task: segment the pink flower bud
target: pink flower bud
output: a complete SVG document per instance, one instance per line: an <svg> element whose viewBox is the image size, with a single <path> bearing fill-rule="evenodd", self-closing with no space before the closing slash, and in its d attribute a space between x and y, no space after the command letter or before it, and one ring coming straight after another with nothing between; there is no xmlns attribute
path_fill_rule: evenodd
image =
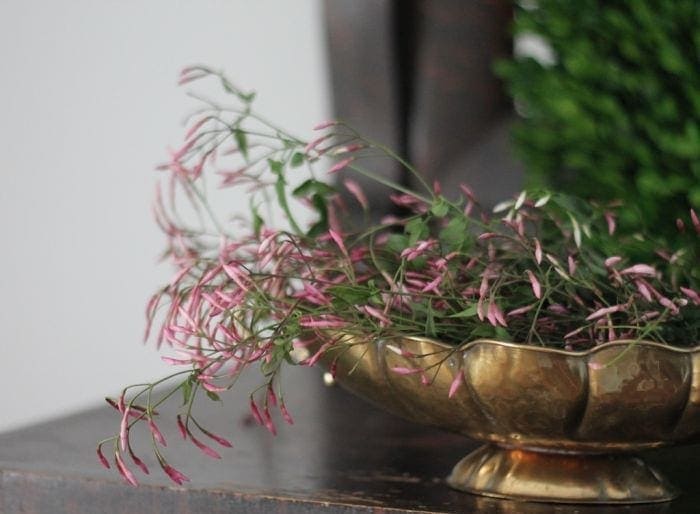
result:
<svg viewBox="0 0 700 514"><path fill-rule="evenodd" d="M423 371L421 368L396 367L392 367L391 370L396 373L400 375L409 375L413 374L420 373Z"/></svg>
<svg viewBox="0 0 700 514"><path fill-rule="evenodd" d="M609 314L621 311L625 306L620 304L615 305L608 307L602 308L595 311L586 318L587 321L595 320L603 317Z"/></svg>
<svg viewBox="0 0 700 514"><path fill-rule="evenodd" d="M185 426L183 422L182 423L181 415L177 415L176 419L176 423L180 433L182 439L187 439L187 431Z"/></svg>
<svg viewBox="0 0 700 514"><path fill-rule="evenodd" d="M250 401L250 410L253 417L258 424L262 426L264 423L261 415L255 402L253 398L251 398Z"/></svg>
<svg viewBox="0 0 700 514"><path fill-rule="evenodd" d="M110 469L110 465L108 461L103 454L102 451L101 445L99 445L96 449L96 451L98 458L100 462L106 469Z"/></svg>
<svg viewBox="0 0 700 514"><path fill-rule="evenodd" d="M143 473L148 475L149 474L149 470L145 463L139 458L136 456L131 448L129 448L129 451L131 458L135 465L136 465L141 469Z"/></svg>
<svg viewBox="0 0 700 514"><path fill-rule="evenodd" d="M115 452L115 460L116 466L119 472L126 481L131 485L135 487L139 485L133 474L125 465L119 452Z"/></svg>
<svg viewBox="0 0 700 514"><path fill-rule="evenodd" d="M185 481L190 481L190 479L179 471L171 466L163 462L161 466L163 470L170 479L178 485L182 485Z"/></svg>
<svg viewBox="0 0 700 514"><path fill-rule="evenodd" d="M206 455L212 458L221 459L221 455L208 446L197 439L190 433L190 439L194 445L202 451Z"/></svg>
<svg viewBox="0 0 700 514"><path fill-rule="evenodd" d="M462 370L459 370L456 375L451 384L449 389L448 396L450 398L454 397L457 391L464 381L464 375Z"/></svg>
<svg viewBox="0 0 700 514"><path fill-rule="evenodd" d="M329 174L333 174L338 172L347 167L350 163L354 161L354 157L350 157L340 161L335 164L329 169L327 173Z"/></svg>
<svg viewBox="0 0 700 514"><path fill-rule="evenodd" d="M538 280L534 274L531 270L526 270L526 273L530 282L532 290L534 295L537 299L541 299L541 286Z"/></svg>
<svg viewBox="0 0 700 514"><path fill-rule="evenodd" d="M680 287L680 290L691 300L692 300L695 305L700 305L700 294L692 289L684 287Z"/></svg>
<svg viewBox="0 0 700 514"><path fill-rule="evenodd" d="M615 219L614 214L608 211L608 212L603 213L606 220L608 228L608 231L609 235L613 235L615 231L616 227L616 223Z"/></svg>
<svg viewBox="0 0 700 514"><path fill-rule="evenodd" d="M148 420L148 425L150 430L153 435L154 439L163 446L167 446L166 441L163 435L153 420L150 417Z"/></svg>
<svg viewBox="0 0 700 514"><path fill-rule="evenodd" d="M264 425L267 429L273 436L277 436L277 431L268 409L266 407L263 412Z"/></svg>
<svg viewBox="0 0 700 514"><path fill-rule="evenodd" d="M648 265L644 264L637 264L620 271L621 275L628 274L641 276L656 277L656 270L652 267Z"/></svg>
<svg viewBox="0 0 700 514"><path fill-rule="evenodd" d="M697 214L694 209L691 208L690 211L691 220L695 230L699 235L700 233L700 219L699 219Z"/></svg>
<svg viewBox="0 0 700 514"><path fill-rule="evenodd" d="M294 423L293 419L287 409L284 403L285 402L280 402L279 408L282 416L286 423L290 424L288 425L293 425Z"/></svg>
<svg viewBox="0 0 700 514"><path fill-rule="evenodd" d="M338 121L332 120L327 120L329 121L325 121L318 124L313 127L313 130L318 131L316 130L321 130L334 126L338 124Z"/></svg>
<svg viewBox="0 0 700 514"><path fill-rule="evenodd" d="M538 265L542 263L543 253L541 245L538 239L536 238L534 239L535 251L534 251L536 262Z"/></svg>
<svg viewBox="0 0 700 514"><path fill-rule="evenodd" d="M604 263L605 267L610 268L622 261L622 257L618 256L612 256L608 258L604 261Z"/></svg>

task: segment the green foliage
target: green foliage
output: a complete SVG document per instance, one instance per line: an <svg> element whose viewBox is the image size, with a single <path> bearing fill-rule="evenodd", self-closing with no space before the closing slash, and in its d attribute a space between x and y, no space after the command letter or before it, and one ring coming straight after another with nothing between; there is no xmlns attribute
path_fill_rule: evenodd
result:
<svg viewBox="0 0 700 514"><path fill-rule="evenodd" d="M698 239L686 227L686 234L678 234L675 222L677 217L687 221L690 208L700 209L700 10L697 0L630 0L609 2L600 0L538 0L536 8L518 8L515 18L515 33L538 35L549 44L554 54L554 63L541 63L529 57L498 63L497 71L505 80L524 116L514 133L517 149L526 164L530 185L551 187L581 196L606 201L622 199L627 206L620 212L620 230L630 233L643 229L676 246L680 243L697 249Z"/></svg>

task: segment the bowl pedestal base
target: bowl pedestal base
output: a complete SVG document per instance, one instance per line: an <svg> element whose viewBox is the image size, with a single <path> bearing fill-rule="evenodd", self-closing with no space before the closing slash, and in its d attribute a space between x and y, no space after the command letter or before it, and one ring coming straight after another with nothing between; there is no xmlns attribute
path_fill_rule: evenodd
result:
<svg viewBox="0 0 700 514"><path fill-rule="evenodd" d="M461 460L454 468L447 481L450 486L459 490L481 495L508 499L555 503L632 504L670 501L678 495L678 491L660 475L637 456L623 455L602 455L579 453L558 453L524 449L504 448L491 443L479 448Z"/></svg>

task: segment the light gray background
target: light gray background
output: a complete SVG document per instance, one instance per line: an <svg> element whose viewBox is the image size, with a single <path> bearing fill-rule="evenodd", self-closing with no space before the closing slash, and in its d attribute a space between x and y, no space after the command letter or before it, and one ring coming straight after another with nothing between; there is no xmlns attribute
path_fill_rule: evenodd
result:
<svg viewBox="0 0 700 514"><path fill-rule="evenodd" d="M10 429L96 404L107 394L116 394L123 385L157 376L169 370L152 346L142 347L143 311L148 295L171 274L167 266L155 265L163 240L151 219L150 204L157 174L152 167L164 158L167 144L176 145L182 136L181 121L191 104L175 84L180 67L201 62L226 70L241 86L258 90L259 109L300 135L308 135L310 126L328 117L329 106L320 6L318 0L191 0L0 0L0 392L0 430Z"/></svg>

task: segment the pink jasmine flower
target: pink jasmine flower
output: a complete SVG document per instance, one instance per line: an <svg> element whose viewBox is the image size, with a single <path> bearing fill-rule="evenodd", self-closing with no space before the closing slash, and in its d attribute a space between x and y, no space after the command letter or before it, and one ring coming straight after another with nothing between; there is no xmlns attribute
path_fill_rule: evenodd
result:
<svg viewBox="0 0 700 514"><path fill-rule="evenodd" d="M680 287L680 290L691 300L692 300L695 305L700 305L700 294L692 289L684 287Z"/></svg>
<svg viewBox="0 0 700 514"><path fill-rule="evenodd" d="M362 207L366 210L369 208L369 204L367 198L359 184L355 181L351 179L345 179L344 184L345 188L350 192Z"/></svg>
<svg viewBox="0 0 700 514"><path fill-rule="evenodd" d="M119 452L115 452L115 460L116 466L119 472L126 481L131 485L135 487L139 485L133 474L125 465Z"/></svg>
<svg viewBox="0 0 700 514"><path fill-rule="evenodd" d="M526 273L530 282L533 293L536 298L539 299L541 298L541 286L538 280L534 274L531 270L526 270Z"/></svg>
<svg viewBox="0 0 700 514"><path fill-rule="evenodd" d="M700 233L700 219L699 219L697 214L694 209L690 208L690 214L693 226L695 230L699 235Z"/></svg>
<svg viewBox="0 0 700 514"><path fill-rule="evenodd" d="M328 233L329 235L333 240L345 256L348 256L348 253L342 238L335 230L331 229L330 229Z"/></svg>
<svg viewBox="0 0 700 514"><path fill-rule="evenodd" d="M652 267L648 265L644 264L637 264L630 267L624 269L619 273L622 275L629 274L633 275L655 277L656 275L656 270Z"/></svg>
<svg viewBox="0 0 700 514"><path fill-rule="evenodd" d="M658 299L658 300L660 304L668 309L672 312L672 314L676 315L680 312L679 311L678 307L669 299L665 297L662 297Z"/></svg>
<svg viewBox="0 0 700 514"><path fill-rule="evenodd" d="M328 139L332 135L328 134L319 137L313 140L306 145L304 149L304 153L307 153L313 149L314 149L322 142Z"/></svg>
<svg viewBox="0 0 700 514"><path fill-rule="evenodd" d="M646 300L650 302L653 300L652 295L649 289L644 281L640 279L634 281L637 288L640 293Z"/></svg>
<svg viewBox="0 0 700 514"><path fill-rule="evenodd" d="M269 411L266 406L263 412L264 425L273 436L277 436L277 431L275 426L271 418Z"/></svg>
<svg viewBox="0 0 700 514"><path fill-rule="evenodd" d="M595 320L603 317L609 314L621 311L625 306L621 304L617 304L619 305L615 305L608 307L602 308L595 311L586 318L587 321Z"/></svg>
<svg viewBox="0 0 700 514"><path fill-rule="evenodd" d="M185 482L191 480L179 471L168 464L162 463L161 467L168 477L174 482L179 485L181 485Z"/></svg>
<svg viewBox="0 0 700 514"><path fill-rule="evenodd" d="M260 425L264 425L264 422L257 406L253 398L251 396L250 403L250 410L252 415L256 422Z"/></svg>
<svg viewBox="0 0 700 514"><path fill-rule="evenodd" d="M386 326L391 325L391 320L387 317L385 313L378 309L372 306L368 305L364 305L357 308L362 312L364 312L380 321L380 326Z"/></svg>
<svg viewBox="0 0 700 514"><path fill-rule="evenodd" d="M534 308L537 304L533 304L517 308L508 312L505 317L511 317L516 316L527 313L528 312Z"/></svg>
<svg viewBox="0 0 700 514"><path fill-rule="evenodd" d="M542 248L540 243L538 239L534 238L535 251L534 252L536 261L538 265L541 264L543 256Z"/></svg>
<svg viewBox="0 0 700 514"><path fill-rule="evenodd" d="M321 130L337 125L339 122L335 120L329 120L320 123L314 126L313 129L314 131Z"/></svg>
<svg viewBox="0 0 700 514"><path fill-rule="evenodd" d="M451 384L449 389L448 396L450 398L454 397L457 391L464 381L464 375L462 370L460 369L457 373Z"/></svg>
<svg viewBox="0 0 700 514"><path fill-rule="evenodd" d="M286 423L290 424L288 425L293 425L294 423L293 419L289 413L284 403L285 402L280 402L279 408L282 416Z"/></svg>
<svg viewBox="0 0 700 514"><path fill-rule="evenodd" d="M183 440L187 440L187 433L186 426L185 428L183 421L182 423L181 415L178 414L176 417L176 423L181 436Z"/></svg>
<svg viewBox="0 0 700 514"><path fill-rule="evenodd" d="M147 475L150 474L149 471L148 467L146 465L141 459L137 457L131 448L130 446L129 449L129 453L131 458L135 465L141 469L143 473Z"/></svg>
<svg viewBox="0 0 700 514"><path fill-rule="evenodd" d="M107 468L105 469L110 469L110 465L108 461L105 457L102 452L101 445L100 445L96 448L96 452L99 460L103 467Z"/></svg>
<svg viewBox="0 0 700 514"><path fill-rule="evenodd" d="M354 161L355 159L354 157L350 157L342 160L338 162L329 169L327 173L332 174L338 172L347 167L350 163Z"/></svg>
<svg viewBox="0 0 700 514"><path fill-rule="evenodd" d="M605 267L610 268L622 261L622 257L618 256L612 256L607 258L604 262Z"/></svg>
<svg viewBox="0 0 700 514"><path fill-rule="evenodd" d="M203 443L197 439L190 433L190 439L194 445L198 448L206 455L212 458L221 459L221 455L210 447Z"/></svg>
<svg viewBox="0 0 700 514"><path fill-rule="evenodd" d="M604 214L605 219L607 223L609 235L613 235L615 231L616 227L616 223L614 214L612 212L606 211Z"/></svg>
<svg viewBox="0 0 700 514"><path fill-rule="evenodd" d="M392 367L391 370L396 373L400 375L408 375L415 374L423 372L424 371L420 368L419 368L397 367Z"/></svg>

